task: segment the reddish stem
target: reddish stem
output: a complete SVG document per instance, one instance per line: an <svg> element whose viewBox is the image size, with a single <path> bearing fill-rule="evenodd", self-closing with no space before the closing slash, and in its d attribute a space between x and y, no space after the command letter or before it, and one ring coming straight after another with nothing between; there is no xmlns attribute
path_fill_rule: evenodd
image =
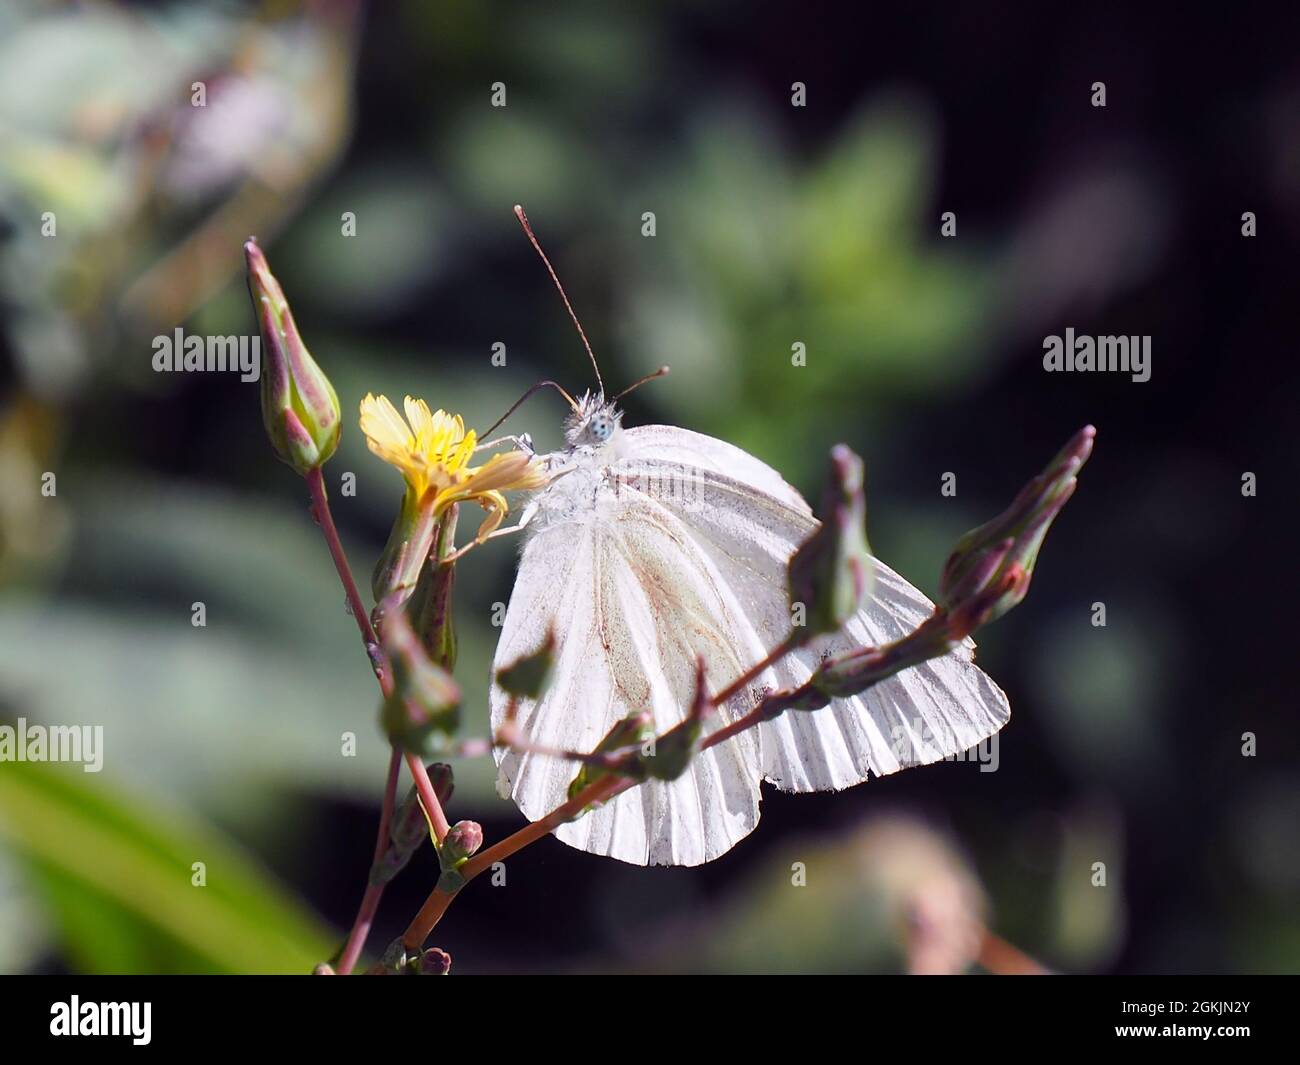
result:
<svg viewBox="0 0 1300 1065"><path fill-rule="evenodd" d="M1048 970L1035 960L1007 941L986 930L983 935L977 960L980 965L991 973L998 975L1045 975Z"/></svg>
<svg viewBox="0 0 1300 1065"><path fill-rule="evenodd" d="M384 884L368 884L348 938L337 965L336 971L338 975L349 975L360 957L374 920L384 889Z"/></svg>
<svg viewBox="0 0 1300 1065"><path fill-rule="evenodd" d="M388 847L391 822L396 803L396 796L400 766L400 753L395 747L390 750L390 757L378 836L374 856L375 862L382 858Z"/></svg>
<svg viewBox="0 0 1300 1065"><path fill-rule="evenodd" d="M329 505L321 468L317 467L308 473L306 480L312 500L312 511L322 531L383 695L387 697L393 692L393 680L381 654L378 639L348 563ZM384 891L384 885L368 885L343 951L337 971L346 976L360 957ZM418 758L409 754L406 760L437 840L440 844L449 826L425 768ZM395 803L402 754L395 747L391 753L375 853L376 862L387 848L390 822Z"/></svg>
<svg viewBox="0 0 1300 1065"><path fill-rule="evenodd" d="M460 870L466 882L488 868L540 839L593 803L606 801L639 784L633 779L610 776L596 781L577 796L563 804L541 819L526 826L500 842L471 858ZM435 888L408 927L402 941L408 949L419 949L445 913L455 895ZM756 677L803 642L793 631L782 643L710 700L714 708L738 693ZM750 714L722 730L724 734L705 741L705 746L710 746L757 723L756 715Z"/></svg>
<svg viewBox="0 0 1300 1065"><path fill-rule="evenodd" d="M721 706L737 694L766 670L799 646L805 641L793 630L788 637L762 659L738 677L711 699L715 707Z"/></svg>
<svg viewBox="0 0 1300 1065"><path fill-rule="evenodd" d="M626 778L607 777L597 781L538 821L529 824L495 845L469 859L459 870L465 882L548 834L590 804L608 800L636 783ZM447 910L454 895L435 888L403 935L403 942L408 950L418 950Z"/></svg>
<svg viewBox="0 0 1300 1065"><path fill-rule="evenodd" d="M321 467L315 467L305 477L312 500L312 513L320 527L345 592L346 599L363 641L364 646L385 697L392 693L392 681L380 659L378 638L374 630L348 563L329 505Z"/></svg>
<svg viewBox="0 0 1300 1065"><path fill-rule="evenodd" d="M357 962L364 947L384 890L384 884L368 884L336 969L339 975L348 975ZM400 752L394 747L391 752L379 827L373 861L378 862L388 848L391 820L396 800L396 794L401 761Z"/></svg>
<svg viewBox="0 0 1300 1065"><path fill-rule="evenodd" d="M440 847L450 827L447 818L428 775L427 771L421 760L415 754L405 754L406 765L413 776L419 798L429 819L435 839Z"/></svg>

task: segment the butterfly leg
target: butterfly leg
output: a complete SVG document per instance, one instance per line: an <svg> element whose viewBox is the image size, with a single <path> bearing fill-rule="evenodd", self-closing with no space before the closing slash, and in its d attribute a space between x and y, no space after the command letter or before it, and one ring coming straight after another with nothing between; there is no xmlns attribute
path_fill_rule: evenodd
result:
<svg viewBox="0 0 1300 1065"><path fill-rule="evenodd" d="M513 435L505 435L476 445L475 451L489 449L505 443L511 443L518 450L532 456L536 454L536 450L532 443L530 435L526 433L517 436Z"/></svg>
<svg viewBox="0 0 1300 1065"><path fill-rule="evenodd" d="M495 538L518 533L526 527L538 510L538 502L534 500L528 503L520 512L518 521L513 525L496 529L481 538L476 538L443 559L444 564L454 562L480 544Z"/></svg>

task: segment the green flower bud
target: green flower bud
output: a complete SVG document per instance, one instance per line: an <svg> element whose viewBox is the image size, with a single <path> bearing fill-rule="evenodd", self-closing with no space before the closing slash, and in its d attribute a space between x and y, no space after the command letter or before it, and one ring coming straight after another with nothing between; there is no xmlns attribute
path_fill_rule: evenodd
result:
<svg viewBox="0 0 1300 1065"><path fill-rule="evenodd" d="M461 821L450 827L443 841L440 857L445 865L458 865L478 851L483 844L483 832L480 825L473 821Z"/></svg>
<svg viewBox="0 0 1300 1065"><path fill-rule="evenodd" d="M892 675L949 652L959 644L961 637L953 638L945 619L930 618L912 633L897 642L880 647L859 648L825 660L814 672L800 702L789 702L788 708L798 710L818 710L833 698L846 698L860 693Z"/></svg>
<svg viewBox="0 0 1300 1065"><path fill-rule="evenodd" d="M453 506L444 515L439 526L437 550L429 556L419 575L414 591L406 604L407 615L413 629L432 661L449 671L454 670L458 646L451 604L455 581L455 563L442 563L437 561L454 541L457 508Z"/></svg>
<svg viewBox="0 0 1300 1065"><path fill-rule="evenodd" d="M391 845L380 857L373 862L369 871L368 882L375 886L391 882L407 865L413 851L401 851Z"/></svg>
<svg viewBox="0 0 1300 1065"><path fill-rule="evenodd" d="M823 661L795 696L804 706L789 699L773 708L778 712L783 709L817 709L826 699L853 696L897 673L954 650L972 632L1010 610L1025 597L1037 556L1049 526L1076 488L1076 474L1091 452L1096 431L1089 425L1076 434L1042 474L1030 481L1001 516L962 537L945 566L940 585L943 608L902 640L880 647L859 648Z"/></svg>
<svg viewBox="0 0 1300 1065"><path fill-rule="evenodd" d="M263 340L264 353L261 380L261 402L264 425L277 456L302 476L319 467L333 455L341 433L341 417L338 399L332 384L307 351L298 332L290 308L256 241L251 239L244 244L248 275L248 286Z"/></svg>
<svg viewBox="0 0 1300 1065"><path fill-rule="evenodd" d="M427 817L419 801L417 788L412 786L394 812L389 824L389 843L384 852L371 866L370 883L375 884L389 883L407 865L411 857L431 834ZM439 803L445 807L449 802L454 790L454 785L451 767L443 763L435 763L426 768Z"/></svg>
<svg viewBox="0 0 1300 1065"><path fill-rule="evenodd" d="M433 763L426 767L426 771L435 794L440 803L444 808L449 804L454 792L454 773L451 765L444 763Z"/></svg>
<svg viewBox="0 0 1300 1065"><path fill-rule="evenodd" d="M388 945L380 959L380 965L386 974L402 974L407 970L411 957L400 938L394 940Z"/></svg>
<svg viewBox="0 0 1300 1065"><path fill-rule="evenodd" d="M865 535L865 510L863 466L861 459L844 444L832 448L828 478L821 509L822 524L800 547L791 558L788 571L791 602L805 607L805 627L802 634L808 637L838 631L859 609L871 590L873 569Z"/></svg>
<svg viewBox="0 0 1300 1065"><path fill-rule="evenodd" d="M375 601L378 605L372 615L372 621L380 630L384 611L403 602L412 594L433 545L436 529L431 500L422 501L409 486L404 494L387 542L372 573L371 586Z"/></svg>
<svg viewBox="0 0 1300 1065"><path fill-rule="evenodd" d="M429 948L422 953L417 964L412 966L412 971L417 975L447 975L450 971L452 960L450 955L439 948Z"/></svg>
<svg viewBox="0 0 1300 1065"><path fill-rule="evenodd" d="M641 763L649 777L664 781L675 780L687 770L691 761L699 750L704 720L713 707L709 694L702 659L697 664L696 689L691 709L683 721L656 739L652 753L641 758Z"/></svg>
<svg viewBox="0 0 1300 1065"><path fill-rule="evenodd" d="M430 660L411 628L404 611L398 610L389 617L382 635L383 647L391 666L394 685L392 694L385 702L381 711L381 724L391 743L404 751L426 757L444 749L459 723L460 689L450 674Z"/></svg>
<svg viewBox="0 0 1300 1065"><path fill-rule="evenodd" d="M595 753L612 753L626 748L637 747L648 737L652 716L649 711L641 711L620 719L595 748ZM568 789L567 797L572 799L597 780L610 774L610 770L597 765L583 764ZM628 775L641 779L645 777L644 769L638 760L628 759Z"/></svg>
<svg viewBox="0 0 1300 1065"><path fill-rule="evenodd" d="M940 581L940 602L953 614L955 635L961 636L1001 616L1021 602L1027 592L1037 556L1050 525L1076 489L1078 472L1091 454L1096 430L1088 425L1076 433L1043 473L1029 481L1002 515L962 536L946 563Z"/></svg>
<svg viewBox="0 0 1300 1065"><path fill-rule="evenodd" d="M521 657L496 673L496 682L506 694L519 698L539 699L547 686L554 663L555 637L553 631L548 631L546 638L536 650Z"/></svg>
<svg viewBox="0 0 1300 1065"><path fill-rule="evenodd" d="M439 849L439 859L442 872L436 886L445 893L454 894L464 886L465 879L459 868L482 846L483 836L481 825L471 821L461 821L450 828Z"/></svg>

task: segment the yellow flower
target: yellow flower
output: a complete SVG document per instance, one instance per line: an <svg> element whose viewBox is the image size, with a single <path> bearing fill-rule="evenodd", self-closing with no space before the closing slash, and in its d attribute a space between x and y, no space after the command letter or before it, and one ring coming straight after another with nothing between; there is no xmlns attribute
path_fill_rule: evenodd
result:
<svg viewBox="0 0 1300 1065"><path fill-rule="evenodd" d="M373 453L399 470L407 484L407 501L437 519L453 503L475 501L488 512L475 539L481 540L499 525L508 510L503 491L536 488L544 482L544 471L528 456L519 451L495 455L481 467L470 466L477 440L474 430L466 430L461 417L439 410L431 412L426 401L405 397L405 421L387 397L367 394L360 407L360 426Z"/></svg>

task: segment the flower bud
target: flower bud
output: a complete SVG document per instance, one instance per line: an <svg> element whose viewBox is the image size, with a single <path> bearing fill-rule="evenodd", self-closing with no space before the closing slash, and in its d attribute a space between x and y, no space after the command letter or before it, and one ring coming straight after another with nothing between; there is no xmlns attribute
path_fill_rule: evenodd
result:
<svg viewBox="0 0 1300 1065"><path fill-rule="evenodd" d="M387 542L377 561L371 577L371 587L377 606L371 619L381 631L384 613L407 600L418 582L436 534L432 500L422 499L409 487L404 494Z"/></svg>
<svg viewBox="0 0 1300 1065"><path fill-rule="evenodd" d="M264 354L261 381L261 403L265 429L278 456L302 476L319 467L333 455L341 433L341 417L338 399L332 384L307 351L298 332L290 308L256 241L251 239L244 244L250 294L263 338Z"/></svg>
<svg viewBox="0 0 1300 1065"><path fill-rule="evenodd" d="M442 861L446 864L455 865L470 857L481 848L483 841L483 832L480 825L473 821L461 821L450 827L443 841L441 852Z"/></svg>
<svg viewBox="0 0 1300 1065"><path fill-rule="evenodd" d="M390 742L403 751L425 757L444 749L459 723L460 689L450 674L430 660L411 628L404 612L398 609L389 617L382 636L383 645L391 666L394 686L381 711L381 722Z"/></svg>
<svg viewBox="0 0 1300 1065"><path fill-rule="evenodd" d="M535 699L540 698L548 683L554 662L555 639L553 631L548 630L545 640L536 650L522 656L513 663L497 672L496 681L503 691L512 697Z"/></svg>
<svg viewBox="0 0 1300 1065"><path fill-rule="evenodd" d="M432 833L416 788L412 786L391 817L389 825L389 843L383 853L371 866L370 884L386 884L396 877L408 863L411 857ZM440 804L446 807L454 790L451 766L442 763L433 763L426 770Z"/></svg>
<svg viewBox="0 0 1300 1065"><path fill-rule="evenodd" d="M400 974L404 972L412 959L401 939L399 938L391 941L381 957L379 964L384 972L388 974Z"/></svg>
<svg viewBox="0 0 1300 1065"><path fill-rule="evenodd" d="M697 664L696 687L691 710L683 721L656 739L653 754L643 757L642 762L648 775L657 780L669 781L677 779L688 769L691 761L699 750L704 719L713 707L709 694L702 659Z"/></svg>
<svg viewBox="0 0 1300 1065"><path fill-rule="evenodd" d="M845 698L862 692L894 674L951 651L960 641L961 637L953 638L945 619L930 618L909 635L894 643L879 647L861 647L827 659L820 664L808 682L809 689L802 703L788 702L787 708L799 710L817 710L833 698Z"/></svg>
<svg viewBox="0 0 1300 1065"><path fill-rule="evenodd" d="M1091 454L1096 431L1092 426L1086 426L1073 436L1044 472L1027 483L1010 506L997 518L962 536L946 563L940 582L940 601L952 614L962 635L1005 614L1025 597L1042 542L1051 524L1075 489L1077 473Z"/></svg>
<svg viewBox="0 0 1300 1065"><path fill-rule="evenodd" d="M414 590L405 607L413 630L432 661L449 671L454 670L458 647L451 602L455 581L455 564L437 561L454 542L457 506L453 506L444 515L439 524L437 538L437 550L432 553L421 570Z"/></svg>
<svg viewBox="0 0 1300 1065"><path fill-rule="evenodd" d="M403 800L391 817L389 827L389 836L392 850L409 853L429 835L428 823L422 807L418 800L418 793L415 787L411 786Z"/></svg>
<svg viewBox="0 0 1300 1065"><path fill-rule="evenodd" d="M862 460L842 443L832 448L830 467L820 515L822 524L796 551L789 563L789 588L792 604L802 603L806 610L804 635L808 637L838 631L860 608L872 585L873 569L865 535L865 507Z"/></svg>
<svg viewBox="0 0 1300 1065"><path fill-rule="evenodd" d="M651 711L640 711L618 721L595 748L595 753L611 753L626 748L639 746L646 738L652 719ZM598 779L607 775L610 771L597 765L583 764L568 789L567 797L571 799L575 797ZM638 780L646 774L638 761L629 760L629 776L634 772L639 772Z"/></svg>
<svg viewBox="0 0 1300 1065"><path fill-rule="evenodd" d="M389 883L406 867L413 851L403 851L394 846L389 846L381 856L373 861L368 874L369 885L376 886Z"/></svg>
<svg viewBox="0 0 1300 1065"><path fill-rule="evenodd" d="M449 803L454 793L454 776L452 766L446 763L432 763L425 769L440 805L445 808Z"/></svg>
<svg viewBox="0 0 1300 1065"><path fill-rule="evenodd" d="M464 886L465 879L459 868L482 846L483 836L481 827L477 822L461 821L449 829L439 849L439 860L442 872L437 883L438 889L447 894L454 894Z"/></svg>
<svg viewBox="0 0 1300 1065"><path fill-rule="evenodd" d="M438 948L429 948L422 953L419 959L418 964L412 967L416 975L447 975L450 971L452 960L448 953Z"/></svg>

